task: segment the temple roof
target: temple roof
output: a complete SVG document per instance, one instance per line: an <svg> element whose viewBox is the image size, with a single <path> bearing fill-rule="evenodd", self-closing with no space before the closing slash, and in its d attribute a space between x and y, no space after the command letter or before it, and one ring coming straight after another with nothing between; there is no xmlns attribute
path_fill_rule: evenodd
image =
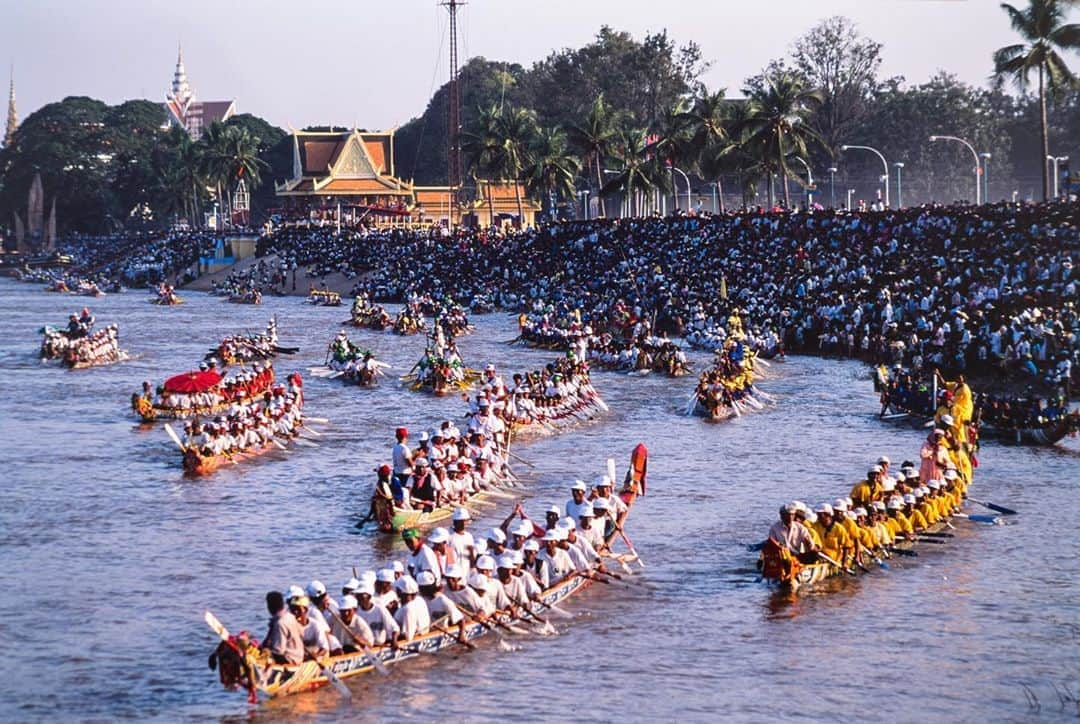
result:
<svg viewBox="0 0 1080 724"><path fill-rule="evenodd" d="M298 131L293 133L294 149L293 176L283 184L277 184L277 194L282 195L321 194L381 194L402 195L411 193L411 185L393 176L393 132L346 131Z"/></svg>

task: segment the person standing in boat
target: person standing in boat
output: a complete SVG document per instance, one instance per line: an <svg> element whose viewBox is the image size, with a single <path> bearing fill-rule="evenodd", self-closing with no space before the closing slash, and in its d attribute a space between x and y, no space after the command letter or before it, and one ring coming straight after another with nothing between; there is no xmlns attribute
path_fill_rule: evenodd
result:
<svg viewBox="0 0 1080 724"><path fill-rule="evenodd" d="M408 446L408 430L404 427L400 427L395 430L396 443L392 449L392 459L393 473L391 481L391 487L395 501L399 506L405 502L405 493L409 477L413 474L413 455Z"/></svg>
<svg viewBox="0 0 1080 724"><path fill-rule="evenodd" d="M780 520L773 524L769 531L768 538L781 547L785 549L796 559L805 564L813 563L818 560L818 548L809 530L794 517L799 506L792 503L780 508Z"/></svg>
<svg viewBox="0 0 1080 724"><path fill-rule="evenodd" d="M402 537L410 552L407 564L409 574L414 577L423 571L432 571L438 581L441 577L441 570L437 556L427 542L421 538L418 528L409 528L402 532Z"/></svg>
<svg viewBox="0 0 1080 724"><path fill-rule="evenodd" d="M267 608L271 616L268 631L263 640L262 649L268 652L275 663L282 664L297 664L302 663L304 656L303 631L295 616L286 608L283 595L278 591L272 591L266 594Z"/></svg>

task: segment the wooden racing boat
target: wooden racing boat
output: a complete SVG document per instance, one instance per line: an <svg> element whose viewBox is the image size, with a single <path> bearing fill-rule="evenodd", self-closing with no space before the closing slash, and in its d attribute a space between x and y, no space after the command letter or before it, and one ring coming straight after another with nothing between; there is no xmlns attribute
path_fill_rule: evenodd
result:
<svg viewBox="0 0 1080 724"><path fill-rule="evenodd" d="M401 642L396 649L386 645L372 647L369 654L362 651L326 657L320 660L308 660L298 664L275 664L244 636L234 638L209 614L206 621L229 646L219 646L217 654L222 672L234 672L227 678L223 674L222 681L226 688L259 691L272 699L314 690L331 683L331 678L340 681L371 672L375 667L372 657L376 657L385 667L460 644L456 629L446 632L434 630L406 642ZM541 606L535 611L542 616L544 608L561 603L592 584L593 578L580 574L574 574L552 585L540 594ZM644 445L637 445L621 496L628 507L628 516L637 497L644 494L647 452ZM464 639L471 642L487 635L492 630L477 621L465 625ZM614 530L608 538L610 544L618 534L627 544L631 553L613 556L621 561L636 560L637 556L624 534ZM497 619L504 624L527 624L531 619L523 617L518 619L501 613ZM231 661L221 662L220 657L229 657Z"/></svg>
<svg viewBox="0 0 1080 724"><path fill-rule="evenodd" d="M182 466L185 474L189 476L202 476L211 474L223 465L236 464L241 461L254 458L278 448L272 443L229 454L211 455L204 455L196 450L189 448L183 451Z"/></svg>

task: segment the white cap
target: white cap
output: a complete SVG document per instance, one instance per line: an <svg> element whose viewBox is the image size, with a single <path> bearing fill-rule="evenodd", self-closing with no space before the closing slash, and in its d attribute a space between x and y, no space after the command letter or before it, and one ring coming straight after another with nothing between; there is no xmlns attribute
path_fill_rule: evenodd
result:
<svg viewBox="0 0 1080 724"><path fill-rule="evenodd" d="M904 503L907 504L914 505L917 501L914 495L909 493L904 495L903 498Z"/></svg>
<svg viewBox="0 0 1080 724"><path fill-rule="evenodd" d="M876 465L871 466L870 470L879 473L883 471L882 467L880 465L874 464Z"/></svg>
<svg viewBox="0 0 1080 724"><path fill-rule="evenodd" d="M564 517L557 522L557 527L567 531L572 530L576 530L576 524L575 520L571 517Z"/></svg>
<svg viewBox="0 0 1080 724"><path fill-rule="evenodd" d="M941 416L941 420L945 425L950 426L954 424L954 419L951 415L947 414Z"/></svg>
<svg viewBox="0 0 1080 724"><path fill-rule="evenodd" d="M393 583L395 579L393 568L385 568L379 570L376 575L376 581L384 583Z"/></svg>
<svg viewBox="0 0 1080 724"><path fill-rule="evenodd" d="M488 547L486 539L481 538L474 541L474 550L476 555L481 555L487 552Z"/></svg>
<svg viewBox="0 0 1080 724"><path fill-rule="evenodd" d="M887 465L891 464L891 460L885 455L883 455L878 458L877 462L880 466L881 464Z"/></svg>
<svg viewBox="0 0 1080 724"><path fill-rule="evenodd" d="M396 573L405 573L405 567L401 561L394 561L391 566L392 570Z"/></svg>
<svg viewBox="0 0 1080 724"><path fill-rule="evenodd" d="M524 551L539 551L539 543L534 539L529 539L524 543L523 548Z"/></svg>
<svg viewBox="0 0 1080 724"><path fill-rule="evenodd" d="M471 515L468 509L459 507L455 509L452 516L452 520L457 521L467 520L471 520Z"/></svg>
<svg viewBox="0 0 1080 724"><path fill-rule="evenodd" d="M854 503L853 499L849 496L850 497L845 498L846 505L849 510L853 508L854 507Z"/></svg>
<svg viewBox="0 0 1080 724"><path fill-rule="evenodd" d="M890 498L887 504L887 508L890 510L897 510L902 509L903 505L902 501L898 496Z"/></svg>
<svg viewBox="0 0 1080 724"><path fill-rule="evenodd" d="M868 515L866 508L860 506L855 508L852 512L853 512L856 518L860 517L864 517Z"/></svg>
<svg viewBox="0 0 1080 724"><path fill-rule="evenodd" d="M434 573L428 570L424 570L419 572L416 577L416 584L423 586L435 585L436 581Z"/></svg>
<svg viewBox="0 0 1080 724"><path fill-rule="evenodd" d="M486 576L474 571L468 577L467 582L470 587L486 592L489 584L489 580Z"/></svg>
<svg viewBox="0 0 1080 724"><path fill-rule="evenodd" d="M362 583L355 577L348 580L343 586L343 590L352 591L359 587Z"/></svg>
<svg viewBox="0 0 1080 724"><path fill-rule="evenodd" d="M310 597L314 598L326 594L326 590L325 586L321 581L313 580L307 587L307 592Z"/></svg>
<svg viewBox="0 0 1080 724"><path fill-rule="evenodd" d="M936 490L940 488L940 483L936 480L930 480L927 484L928 489Z"/></svg>
<svg viewBox="0 0 1080 724"><path fill-rule="evenodd" d="M585 492L587 489L585 482L581 480L575 480L571 486L571 491L580 491Z"/></svg>
<svg viewBox="0 0 1080 724"><path fill-rule="evenodd" d="M373 570L366 570L361 573L360 580L361 584L373 585L377 579L377 573Z"/></svg>
<svg viewBox="0 0 1080 724"><path fill-rule="evenodd" d="M913 468L906 472L906 478L910 480L911 479L919 479L920 475L918 470Z"/></svg>
<svg viewBox="0 0 1080 724"><path fill-rule="evenodd" d="M500 568L511 569L517 566L513 556L508 554L503 554L498 557L497 562L497 566Z"/></svg>
<svg viewBox="0 0 1080 724"><path fill-rule="evenodd" d="M489 555L482 555L476 561L475 568L478 570L495 570L495 559Z"/></svg>
<svg viewBox="0 0 1080 724"><path fill-rule="evenodd" d="M356 609L358 605L357 599L352 595L344 595L340 601L339 605L339 609L343 610L350 609Z"/></svg>
<svg viewBox="0 0 1080 724"><path fill-rule="evenodd" d="M553 514L561 516L562 514L562 509L560 506L553 504L547 509L546 514Z"/></svg>
<svg viewBox="0 0 1080 724"><path fill-rule="evenodd" d="M457 579L462 577L464 572L462 567L459 563L454 563L449 565L444 572L444 577Z"/></svg>
<svg viewBox="0 0 1080 724"><path fill-rule="evenodd" d="M494 541L501 544L506 542L506 534L499 528L491 528L485 536L486 539Z"/></svg>
<svg viewBox="0 0 1080 724"><path fill-rule="evenodd" d="M594 511L605 511L609 510L609 506L607 501L603 498L598 498L592 501L592 506Z"/></svg>
<svg viewBox="0 0 1080 724"><path fill-rule="evenodd" d="M551 529L546 532L542 538L542 541L547 542L558 542L560 539L556 532L557 529Z"/></svg>
<svg viewBox="0 0 1080 724"><path fill-rule="evenodd" d="M871 506L877 511L885 511L887 506L881 501L872 501Z"/></svg>
<svg viewBox="0 0 1080 724"><path fill-rule="evenodd" d="M851 510L848 510L844 511L844 516L848 519L852 520L856 520L857 518L856 514L852 511Z"/></svg>
<svg viewBox="0 0 1080 724"><path fill-rule="evenodd" d="M882 487L884 492L892 492L895 488L895 480L890 477L882 480Z"/></svg>
<svg viewBox="0 0 1080 724"><path fill-rule="evenodd" d="M832 506L827 503L823 503L817 507L815 512L819 514L833 514L834 510Z"/></svg>
<svg viewBox="0 0 1080 724"><path fill-rule="evenodd" d="M286 593L285 598L287 601L305 596L305 592L300 586L296 585L290 585Z"/></svg>
<svg viewBox="0 0 1080 724"><path fill-rule="evenodd" d="M366 582L362 582L360 586L356 589L355 594L357 596L365 594L369 596L374 596L374 588L372 583Z"/></svg>
<svg viewBox="0 0 1080 724"><path fill-rule="evenodd" d="M429 544L439 544L448 542L450 538L449 533L445 528L439 527L436 528L428 535L427 540Z"/></svg>
<svg viewBox="0 0 1080 724"><path fill-rule="evenodd" d="M523 537L530 537L534 531L531 524L523 520L511 530L512 534Z"/></svg>
<svg viewBox="0 0 1080 724"><path fill-rule="evenodd" d="M806 520L812 524L817 522L817 515L813 511L805 510Z"/></svg>
<svg viewBox="0 0 1080 724"><path fill-rule="evenodd" d="M950 468L950 469L945 470L944 475L945 480L953 480L958 478L959 476L955 469Z"/></svg>
<svg viewBox="0 0 1080 724"><path fill-rule="evenodd" d="M847 510L847 503L846 499L840 498L837 498L834 503L833 506L836 511L840 511L842 512Z"/></svg>
<svg viewBox="0 0 1080 724"><path fill-rule="evenodd" d="M584 504L579 510L578 517L595 517L595 512L594 512L592 504Z"/></svg>
<svg viewBox="0 0 1080 724"><path fill-rule="evenodd" d="M414 594L418 593L418 583L410 576L402 576L402 577L395 582L395 588L399 593L408 594Z"/></svg>
<svg viewBox="0 0 1080 724"><path fill-rule="evenodd" d="M596 487L609 487L613 485L613 480L607 475L605 474L600 476L595 484Z"/></svg>

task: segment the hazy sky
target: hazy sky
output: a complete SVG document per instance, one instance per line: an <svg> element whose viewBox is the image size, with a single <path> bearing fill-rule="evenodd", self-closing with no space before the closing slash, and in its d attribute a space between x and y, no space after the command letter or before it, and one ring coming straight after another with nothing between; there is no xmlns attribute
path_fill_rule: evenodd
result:
<svg viewBox="0 0 1080 724"><path fill-rule="evenodd" d="M236 99L240 111L259 115L278 125L354 124L373 129L400 125L423 111L433 89L446 80L446 11L433 0L59 0L0 0L0 59L14 63L20 118L47 102L71 95L88 95L112 103L131 98L162 100L171 82L178 42L182 42L189 80L202 100ZM707 85L736 91L744 78L786 52L792 41L820 19L837 13L854 19L863 33L884 44L883 73L921 82L942 67L973 83L984 83L990 71L992 50L1015 40L996 0L575 0L471 0L461 12L460 54L529 64L558 48L579 46L589 41L604 23L640 36L665 28L677 42L696 41L713 65L705 78Z"/></svg>

